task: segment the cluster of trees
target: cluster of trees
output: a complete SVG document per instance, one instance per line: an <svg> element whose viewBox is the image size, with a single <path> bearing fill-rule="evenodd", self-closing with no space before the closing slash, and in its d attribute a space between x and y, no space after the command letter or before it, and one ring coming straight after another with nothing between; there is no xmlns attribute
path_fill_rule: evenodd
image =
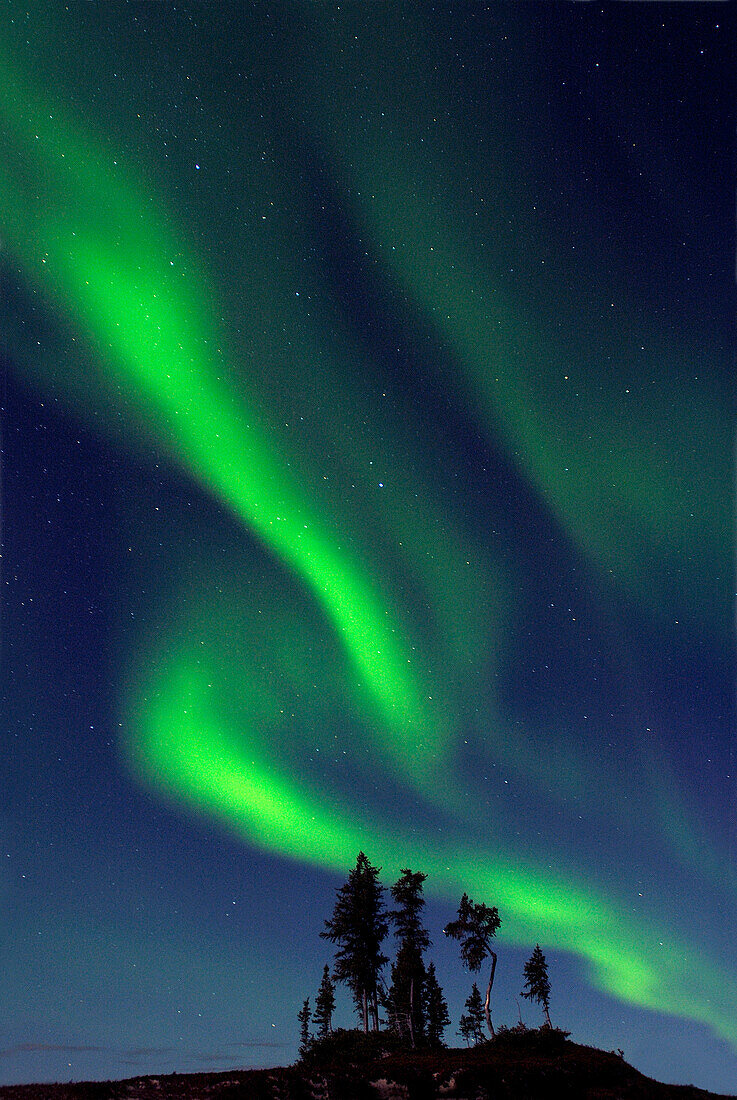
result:
<svg viewBox="0 0 737 1100"><path fill-rule="evenodd" d="M326 921L321 936L336 946L332 978L326 964L312 1015L309 998L305 1001L299 1014L301 1029L301 1053L308 1049L313 1037L310 1030L311 1020L318 1039L326 1038L332 1031L332 1015L335 1003L334 980L345 983L350 991L364 1032L380 1030L380 1010L384 1011L387 1028L414 1046L442 1046L444 1028L449 1024L448 1009L432 962L425 962L425 953L432 944L423 922L423 884L427 875L403 868L400 879L389 889L395 907L387 909L377 870L362 851L344 886L338 889L332 917ZM389 960L381 949L391 926L397 941L396 957L391 966L389 986L384 982L383 970Z"/></svg>
<svg viewBox="0 0 737 1100"><path fill-rule="evenodd" d="M545 957L538 943L524 968L525 981L521 996L539 1003L543 1009L547 1026L552 1029L549 1013L549 1005L550 985ZM488 1013L488 1003L482 1002L480 991L474 981L471 993L465 1003L465 1012L461 1015L458 1032L468 1045L481 1043L484 1038L484 1023L490 1024Z"/></svg>
<svg viewBox="0 0 737 1100"><path fill-rule="evenodd" d="M380 1031L380 1009L384 1009L387 1029L415 1046L443 1046L443 1033L450 1021L447 1004L437 980L434 964L424 959L431 942L423 921L425 874L405 868L389 891L395 908L387 909L378 869L372 866L364 853L360 852L345 884L338 889L333 913L320 935L335 946L333 974L326 963L313 1011L307 997L299 1014L302 1054L306 1053L315 1039L325 1039L331 1034L335 997L334 980L343 982L350 990L364 1033ZM476 973L490 959L490 972L484 1002L475 981L460 1023L460 1033L467 1042L481 1042L484 1022L492 1038L495 1034L489 1006L497 959L492 943L501 922L497 908L474 902L464 892L458 908L457 918L446 926L444 933L459 942L461 958L467 969ZM536 1001L543 1007L548 1027L550 987L545 958L538 944L526 966L523 996ZM396 957L390 968L390 983L386 985L382 974L389 959L381 949L391 926L397 941Z"/></svg>

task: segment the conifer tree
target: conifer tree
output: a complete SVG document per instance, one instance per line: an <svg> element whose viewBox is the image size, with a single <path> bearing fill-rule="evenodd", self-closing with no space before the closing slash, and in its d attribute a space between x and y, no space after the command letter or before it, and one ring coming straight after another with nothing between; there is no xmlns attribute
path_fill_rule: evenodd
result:
<svg viewBox="0 0 737 1100"><path fill-rule="evenodd" d="M381 1003L386 1013L386 1021L389 1031L401 1036L408 1032L408 1022L402 1008L400 999L397 995L397 962L395 961L391 966L389 987L382 990Z"/></svg>
<svg viewBox="0 0 737 1100"><path fill-rule="evenodd" d="M299 1051L300 1057L304 1057L309 1050L312 1038L310 1032L310 1024L311 1012L309 998L304 1000L301 1010L298 1014L298 1019L300 1023L300 1042Z"/></svg>
<svg viewBox="0 0 737 1100"><path fill-rule="evenodd" d="M547 963L539 944L537 944L530 958L524 965L525 987L521 994L525 998L537 1001L543 1007L548 1027L552 1027L549 1014L549 1006L550 984L547 969Z"/></svg>
<svg viewBox="0 0 737 1100"><path fill-rule="evenodd" d="M386 997L385 1002L391 1028L401 1034L407 1032L413 1047L422 1042L426 1029L425 983L426 975L423 953L430 944L429 936L422 923L422 913L425 903L422 890L427 875L404 868L399 879L391 888L391 895L398 908L388 913L399 941L397 956L391 971L391 987Z"/></svg>
<svg viewBox="0 0 737 1100"><path fill-rule="evenodd" d="M325 930L319 934L338 946L333 975L348 985L361 1015L364 1033L369 1031L369 1016L374 1031L379 1029L378 1006L378 991L382 967L389 960L380 950L388 930L388 919L383 899L383 888L378 880L378 869L372 866L364 853L360 852L346 883L338 889L332 920L325 920Z"/></svg>
<svg viewBox="0 0 737 1100"><path fill-rule="evenodd" d="M429 934L422 924L422 911L426 905L423 895L423 884L428 875L418 872L413 872L405 867L401 872L401 877L391 888L391 896L398 907L389 914L400 942L411 942L421 953L430 946Z"/></svg>
<svg viewBox="0 0 737 1100"><path fill-rule="evenodd" d="M480 991L474 981L471 993L465 1003L466 1012L461 1016L459 1024L459 1032L468 1044L471 1039L475 1046L483 1040L484 1007L481 998Z"/></svg>
<svg viewBox="0 0 737 1100"><path fill-rule="evenodd" d="M396 958L391 968L391 984L383 999L383 1004L387 1012L387 1018L390 1029L399 1035L407 1038L413 1047L423 1039L425 1029L424 992L426 974L423 961L414 946L405 942L400 945Z"/></svg>
<svg viewBox="0 0 737 1100"><path fill-rule="evenodd" d="M314 1022L318 1038L327 1038L332 1032L332 1015L335 1005L335 998L334 987L330 975L330 967L325 964L322 979L315 1002Z"/></svg>
<svg viewBox="0 0 737 1100"><path fill-rule="evenodd" d="M470 1042L473 1030L473 1025L468 1015L462 1014L459 1021L458 1033L465 1041L467 1046L470 1046Z"/></svg>
<svg viewBox="0 0 737 1100"><path fill-rule="evenodd" d="M450 1022L448 1007L441 988L437 980L434 963L431 962L427 969L425 988L426 1036L429 1045L435 1047L444 1046L443 1035L445 1028Z"/></svg>
<svg viewBox="0 0 737 1100"><path fill-rule="evenodd" d="M457 920L449 923L444 930L446 934L459 941L461 945L461 957L465 966L472 972L477 972L487 956L491 956L492 964L484 1005L484 1012L488 1030L493 1038L495 1034L490 1015L490 999L497 961L497 956L492 947L491 942L501 924L497 908L489 907L482 903L474 903L465 892L459 905Z"/></svg>

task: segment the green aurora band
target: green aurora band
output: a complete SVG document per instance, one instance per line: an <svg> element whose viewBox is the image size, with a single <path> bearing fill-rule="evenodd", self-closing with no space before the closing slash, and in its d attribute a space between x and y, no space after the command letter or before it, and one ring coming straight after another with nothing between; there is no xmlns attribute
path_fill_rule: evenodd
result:
<svg viewBox="0 0 737 1100"><path fill-rule="evenodd" d="M358 217L362 234L389 279L412 299L440 330L460 369L464 398L486 423L490 437L499 431L571 539L615 586L629 590L656 615L683 614L683 569L697 609L693 628L704 630L704 620L718 621L724 637L732 637L733 620L730 602L716 595L712 578L733 576L731 545L724 533L733 529L732 499L722 488L732 482L733 424L717 411L723 398L711 367L731 364L731 351L704 331L698 340L651 320L627 288L627 275L613 254L611 282L576 300L570 288L587 285L584 274L548 258L546 279L554 309L524 308L504 288L503 272L511 254L505 243L511 225L544 257L550 251L533 216L534 198L524 188L527 153L515 129L511 136L494 114L485 118L484 148L473 147L479 136L465 138L469 119L452 115L447 89L454 77L431 14L419 14L413 24L412 50L401 50L403 12L389 12L386 25L377 20L362 44L362 63L374 72L392 71L392 81L366 81L360 100L354 103L351 71L340 59L354 47L349 26L336 28L329 12L317 10L309 28L323 49L318 63L303 55L299 81L310 123L339 169L346 192L362 196ZM637 341L608 319L609 295L617 298ZM581 301L598 317L594 331L581 313ZM490 148L505 174L482 163ZM331 72L331 95L324 95L322 73ZM448 155L448 131L463 152ZM496 256L485 247L490 238L501 242ZM698 455L700 480L693 478L693 457ZM591 431L591 409L596 408L596 431Z"/></svg>
<svg viewBox="0 0 737 1100"><path fill-rule="evenodd" d="M394 547L391 565L380 568L370 544L363 559L353 548L355 533L334 502L322 505L308 469L298 469L282 426L239 384L233 363L245 354L229 327L216 284L157 193L121 154L113 158L103 136L22 78L6 56L0 66L3 140L1 217L5 263L55 321L75 365L58 377L58 347L29 347L29 333L9 322L7 337L13 357L37 385L53 388L94 425L145 449L151 439L240 522L278 566L282 587L296 586L306 626L255 614L233 578L219 607L202 583L182 613L175 582L156 628L130 659L131 679L125 686L125 756L138 779L176 801L215 818L260 848L336 870L343 870L362 846L383 863L422 867L434 891L454 899L462 888L501 907L508 942L539 940L588 960L592 980L602 989L630 1003L705 1023L737 1049L737 1001L728 975L652 919L638 919L577 872L556 876L510 841L475 838L473 800L452 775L459 739L485 668L472 660L491 626L505 646L510 567L489 562L469 535L439 533L432 563L423 544L443 516L421 474L411 484L386 455L394 486L373 537ZM615 477L608 447L598 454L592 482L561 481L558 470L569 442L586 439L579 423L568 423L564 447L551 434L545 376L535 393L525 368L539 339L506 303L491 310L470 292L490 282L447 217L431 219L432 202L394 173L397 164L416 181L423 173L369 141L352 158L366 202L361 213L381 260L428 311L449 314L442 326L485 415L494 415L521 453L520 462L569 533L605 572L617 568L619 584L640 575L615 544L617 509L593 524L592 483ZM382 765L408 807L404 817L375 819L344 792L325 793L317 779L295 780L293 764L309 742L332 735L328 728L295 733L294 709L324 695L364 732L367 774ZM676 492L644 465L627 489L633 524L654 547L676 509ZM253 357L259 355L261 313L270 309L265 288L275 278L290 286L289 263L281 258L278 227L272 254L256 241L249 255ZM542 787L547 777L533 750L490 733L489 750ZM595 784L590 760L567 760L568 784L584 792ZM411 825L413 804L437 814L446 831L424 833ZM315 350L294 328L288 370L309 361ZM642 831L663 828L633 789L630 806L643 814ZM478 349L487 347L490 323L496 336L494 382ZM431 266L408 262L430 238L437 243ZM274 657L274 669L249 666L249 645ZM425 629L414 627L417 604L431 607ZM323 348L319 367L331 376L340 369ZM667 815L677 814L688 846L688 815L671 804ZM577 460L584 465L596 459L585 440ZM401 236L404 246L394 258L390 242ZM726 992L718 1005L709 996L714 987ZM440 577L454 577L452 599ZM413 191L409 209L395 200ZM408 522L404 502L412 498L413 519Z"/></svg>

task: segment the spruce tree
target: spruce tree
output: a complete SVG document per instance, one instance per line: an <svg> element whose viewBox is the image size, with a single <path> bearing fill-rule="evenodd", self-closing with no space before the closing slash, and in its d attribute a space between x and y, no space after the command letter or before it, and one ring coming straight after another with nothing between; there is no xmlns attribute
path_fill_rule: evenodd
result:
<svg viewBox="0 0 737 1100"><path fill-rule="evenodd" d="M332 1032L332 1015L335 1005L335 998L334 987L330 975L330 967L326 964L324 968L322 979L315 1002L314 1022L318 1038L327 1038Z"/></svg>
<svg viewBox="0 0 737 1100"><path fill-rule="evenodd" d="M399 942L397 956L391 971L391 987L386 997L385 1002L391 1028L401 1034L408 1034L413 1047L422 1042L426 1031L425 985L426 975L423 953L430 944L429 936L422 923L422 913L425 903L422 891L426 875L403 868L400 879L391 887L391 894L397 908L389 913Z"/></svg>
<svg viewBox="0 0 737 1100"><path fill-rule="evenodd" d="M423 884L428 875L418 872L413 872L405 867L401 872L401 877L391 888L391 896L398 907L389 914L399 941L412 943L420 953L430 946L429 934L422 924L422 911L426 905L423 895Z"/></svg>
<svg viewBox="0 0 737 1100"><path fill-rule="evenodd" d="M311 1012L309 998L304 1000L301 1010L298 1014L298 1019L300 1023L300 1042L299 1051L300 1057L304 1057L309 1050L312 1039L310 1032L310 1024Z"/></svg>
<svg viewBox="0 0 737 1100"><path fill-rule="evenodd" d="M347 882L338 889L332 920L325 920L325 930L319 934L338 946L335 959L334 976L348 985L361 1016L364 1032L368 1032L370 1016L373 1030L379 1030L378 1005L378 991L382 967L389 960L380 950L388 930L388 919L383 898L383 888L378 880L378 869L372 866L364 853L360 851L355 867L349 874Z"/></svg>
<svg viewBox="0 0 737 1100"><path fill-rule="evenodd" d="M549 1006L550 984L547 969L547 963L539 944L537 944L530 958L524 965L525 987L521 994L525 998L537 1001L543 1007L548 1027L552 1027L549 1014Z"/></svg>
<svg viewBox="0 0 737 1100"><path fill-rule="evenodd" d="M426 1036L429 1046L439 1047L444 1045L443 1035L445 1028L450 1022L448 1007L441 988L437 980L434 963L431 962L427 969L425 988Z"/></svg>
<svg viewBox="0 0 737 1100"><path fill-rule="evenodd" d="M475 1046L483 1040L484 1008L479 989L474 981L471 993L465 1003L466 1012L461 1017L459 1024L459 1032L466 1041L473 1040Z"/></svg>
<svg viewBox="0 0 737 1100"><path fill-rule="evenodd" d="M469 1046L474 1028L473 1024L469 1016L465 1014L462 1014L459 1021L458 1033L465 1041L467 1046Z"/></svg>
<svg viewBox="0 0 737 1100"><path fill-rule="evenodd" d="M383 999L390 1029L400 1036L407 1038L413 1047L422 1040L425 1030L424 988L426 976L424 964L414 945L404 942L399 947L396 958L391 968L391 985Z"/></svg>
<svg viewBox="0 0 737 1100"><path fill-rule="evenodd" d="M449 923L444 930L446 934L459 941L461 945L461 957L464 964L470 971L477 972L486 958L491 956L492 964L484 1005L485 1018L491 1037L495 1035L490 1013L490 999L497 961L497 956L491 946L491 942L501 924L497 908L489 907L482 903L474 903L465 892L459 905L457 920Z"/></svg>

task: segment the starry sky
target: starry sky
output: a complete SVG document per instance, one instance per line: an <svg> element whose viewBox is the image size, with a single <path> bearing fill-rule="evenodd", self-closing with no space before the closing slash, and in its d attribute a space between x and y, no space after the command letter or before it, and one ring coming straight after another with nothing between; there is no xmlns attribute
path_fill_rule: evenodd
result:
<svg viewBox="0 0 737 1100"><path fill-rule="evenodd" d="M538 941L549 959L552 1022L663 1079L733 1092L737 1081L735 651L734 590L734 11L726 4L83 3L6 5L0 36L2 401L2 711L0 1084L288 1063L296 1057L299 1006L316 992L330 950L318 933L360 848L392 883L403 866L425 872L431 949L455 1028L472 980L442 932L464 891L501 912L493 1012L496 1023L516 1023L523 964ZM339 994L339 1023L352 1021L349 997Z"/></svg>

